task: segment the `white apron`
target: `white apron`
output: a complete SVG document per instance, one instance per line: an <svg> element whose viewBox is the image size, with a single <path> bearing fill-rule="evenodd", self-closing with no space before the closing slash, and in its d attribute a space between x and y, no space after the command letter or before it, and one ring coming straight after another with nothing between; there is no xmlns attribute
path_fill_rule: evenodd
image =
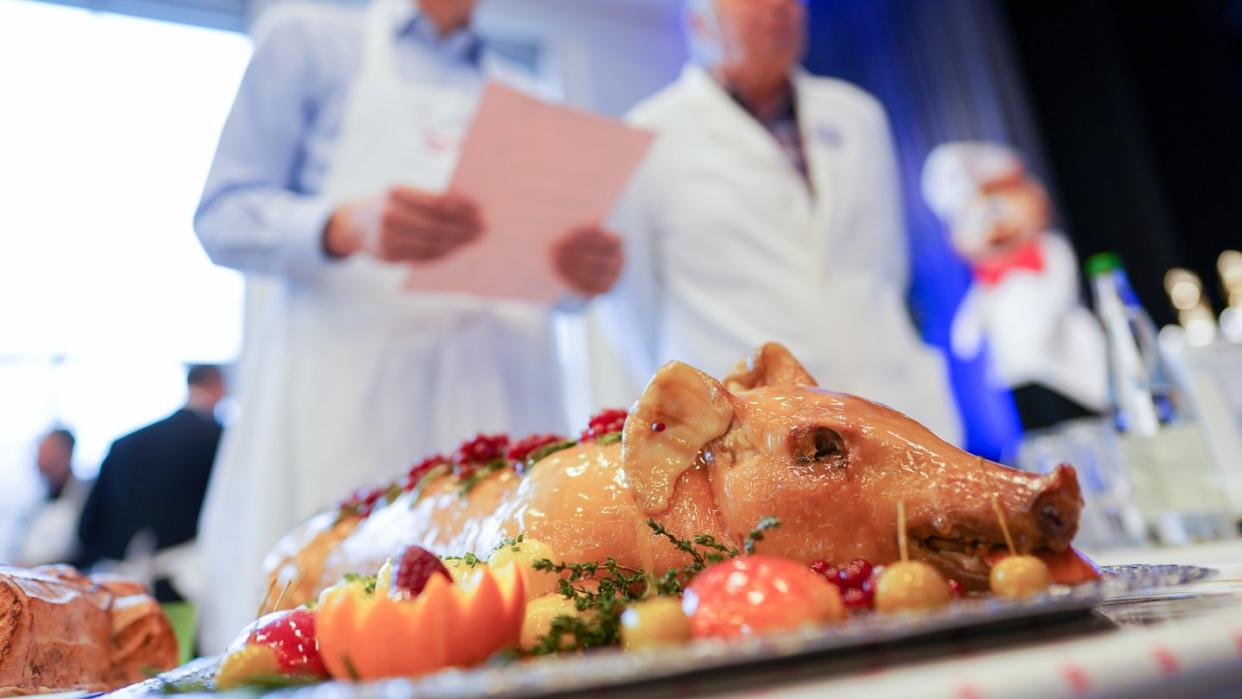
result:
<svg viewBox="0 0 1242 699"><path fill-rule="evenodd" d="M400 289L411 268L356 255L302 280L252 280L247 296L247 333L240 371L242 414L224 437L200 526L210 598L203 600L203 649L217 652L252 618L263 593L261 562L271 546L297 523L363 485L394 478L404 467L435 451L447 451L478 431L507 431L516 435L560 429L564 423L549 310L532 305L449 294L409 293ZM343 120L340 138L323 194L336 202L373 193L398 183L440 192L447 185L484 80L476 73L457 81L437 80L430 86L408 82L398 74L390 16L395 4L379 1L367 12L362 62Z"/></svg>

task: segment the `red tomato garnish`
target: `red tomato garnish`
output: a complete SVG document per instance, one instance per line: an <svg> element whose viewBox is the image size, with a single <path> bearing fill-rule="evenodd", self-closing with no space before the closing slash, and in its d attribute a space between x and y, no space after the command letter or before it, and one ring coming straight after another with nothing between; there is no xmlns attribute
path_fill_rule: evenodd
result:
<svg viewBox="0 0 1242 699"><path fill-rule="evenodd" d="M690 617L692 632L696 638L715 637L725 638L793 628L806 624L813 624L844 619L845 612L839 594L818 575L802 564L791 560L763 555L752 555L731 559L711 566L693 579L683 596L683 610Z"/></svg>

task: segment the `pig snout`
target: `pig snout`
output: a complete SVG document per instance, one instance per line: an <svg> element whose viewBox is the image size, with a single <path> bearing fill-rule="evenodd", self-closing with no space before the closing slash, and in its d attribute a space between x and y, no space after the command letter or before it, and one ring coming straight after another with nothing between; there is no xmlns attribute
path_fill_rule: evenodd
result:
<svg viewBox="0 0 1242 699"><path fill-rule="evenodd" d="M1059 551L1069 545L1077 531L1080 512L1084 504L1074 468L1064 464L1059 466L1055 472L1049 476L1050 480L1037 497L1031 510L1037 527L1044 540L1044 545Z"/></svg>

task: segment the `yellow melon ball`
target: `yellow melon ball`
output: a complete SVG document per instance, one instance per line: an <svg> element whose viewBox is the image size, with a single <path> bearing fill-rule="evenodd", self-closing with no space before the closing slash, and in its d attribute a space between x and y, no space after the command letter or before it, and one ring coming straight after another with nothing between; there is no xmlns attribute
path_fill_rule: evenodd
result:
<svg viewBox="0 0 1242 699"><path fill-rule="evenodd" d="M623 648L628 651L682 644L691 638L691 621L683 612L680 597L658 597L633 604L624 611L620 619Z"/></svg>
<svg viewBox="0 0 1242 699"><path fill-rule="evenodd" d="M558 593L543 596L530 601L526 604L520 639L520 647L524 650L530 650L545 636L549 633L553 620L562 615L573 616L581 616L582 612L578 611L573 600L567 599Z"/></svg>
<svg viewBox="0 0 1242 699"><path fill-rule="evenodd" d="M226 657L217 672L216 679L216 687L222 691L243 686L259 678L275 676L280 673L278 660L272 648L267 645L248 645Z"/></svg>
<svg viewBox="0 0 1242 699"><path fill-rule="evenodd" d="M1018 555L1007 557L998 562L991 570L989 578L990 589L996 596L1013 599L1020 599L1047 590L1052 584L1051 574L1046 564L1037 557L1028 555Z"/></svg>
<svg viewBox="0 0 1242 699"><path fill-rule="evenodd" d="M484 564L481 560L476 558L470 559L462 557L453 557L451 558L442 558L441 561L455 582L461 582L469 577Z"/></svg>
<svg viewBox="0 0 1242 699"><path fill-rule="evenodd" d="M876 610L882 613L892 613L936 609L949 603L951 595L947 582L937 569L928 564L917 561L895 562L886 567L876 582L874 601Z"/></svg>
<svg viewBox="0 0 1242 699"><path fill-rule="evenodd" d="M547 545L534 539L525 538L521 541L506 543L493 553L487 564L494 569L499 569L511 563L516 563L525 576L527 601L558 591L558 575L553 572L534 570L534 562L544 559L556 561L554 553Z"/></svg>

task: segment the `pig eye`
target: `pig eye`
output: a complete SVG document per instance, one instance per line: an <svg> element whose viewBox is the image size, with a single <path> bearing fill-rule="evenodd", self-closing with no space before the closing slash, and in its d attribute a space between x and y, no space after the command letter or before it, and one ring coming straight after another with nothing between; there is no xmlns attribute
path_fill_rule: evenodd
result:
<svg viewBox="0 0 1242 699"><path fill-rule="evenodd" d="M823 462L840 459L846 452L844 440L838 432L830 428L821 426L801 426L796 428L791 432L789 441L791 454L798 463L810 463Z"/></svg>

